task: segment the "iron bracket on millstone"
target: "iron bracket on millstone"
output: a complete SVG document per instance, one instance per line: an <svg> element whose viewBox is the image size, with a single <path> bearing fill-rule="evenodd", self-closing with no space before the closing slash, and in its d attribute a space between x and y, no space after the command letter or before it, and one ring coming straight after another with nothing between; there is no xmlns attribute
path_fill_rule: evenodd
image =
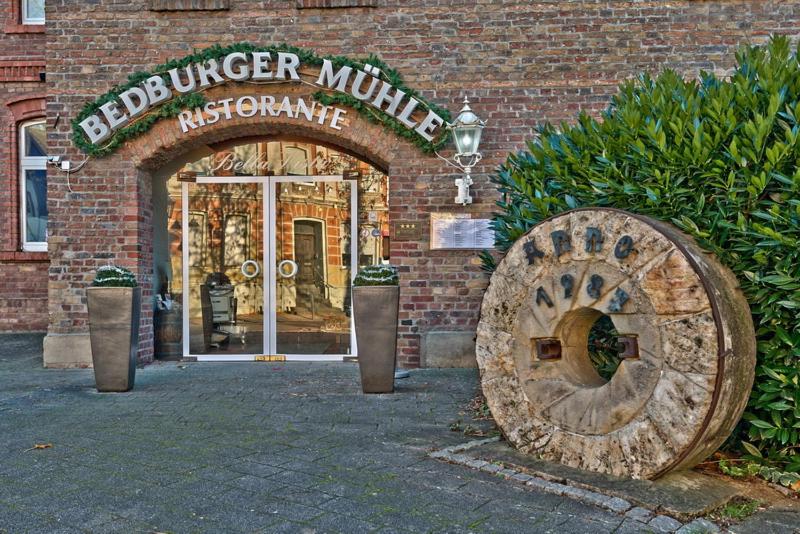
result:
<svg viewBox="0 0 800 534"><path fill-rule="evenodd" d="M555 338L541 338L539 339L535 339L535 350L537 359L542 360L552 360L561 359L562 355L562 349L560 340Z"/></svg>
<svg viewBox="0 0 800 534"><path fill-rule="evenodd" d="M622 359L638 359L639 357L638 337L631 335L624 336L617 337L619 356Z"/></svg>

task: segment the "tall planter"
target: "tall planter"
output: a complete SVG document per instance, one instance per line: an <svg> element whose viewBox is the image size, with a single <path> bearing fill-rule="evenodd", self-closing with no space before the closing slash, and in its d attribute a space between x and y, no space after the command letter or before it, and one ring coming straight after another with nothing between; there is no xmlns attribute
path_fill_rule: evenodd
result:
<svg viewBox="0 0 800 534"><path fill-rule="evenodd" d="M358 359L362 388L363 393L393 393L396 358L399 300L399 286L353 286L353 305L356 336L358 351Z"/></svg>
<svg viewBox="0 0 800 534"><path fill-rule="evenodd" d="M134 384L138 343L141 292L139 287L88 287L87 291L90 337L96 386L99 392L123 392L132 389Z"/></svg>

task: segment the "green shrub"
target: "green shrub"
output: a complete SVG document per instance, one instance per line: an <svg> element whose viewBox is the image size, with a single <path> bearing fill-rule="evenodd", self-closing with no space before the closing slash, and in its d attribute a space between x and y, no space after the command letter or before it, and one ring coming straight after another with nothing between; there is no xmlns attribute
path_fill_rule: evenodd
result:
<svg viewBox="0 0 800 534"><path fill-rule="evenodd" d="M612 206L671 222L690 234L735 272L748 299L757 331L758 355L756 382L737 437L749 459L793 471L800 469L799 443L800 423L800 177L800 66L785 37L775 37L765 46L740 48L735 71L725 80L704 72L698 80L687 80L669 70L654 78L644 75L623 85L599 121L582 113L574 125L544 124L523 152L511 155L492 178L503 196L493 222L501 252L541 220L564 210L584 206ZM493 269L495 259L484 253L484 268Z"/></svg>
<svg viewBox="0 0 800 534"><path fill-rule="evenodd" d="M399 277L397 268L390 265L373 265L362 268L357 274L353 283L354 286L394 286L399 285Z"/></svg>
<svg viewBox="0 0 800 534"><path fill-rule="evenodd" d="M130 270L117 266L109 265L98 268L92 286L97 287L137 287L137 282L135 276Z"/></svg>

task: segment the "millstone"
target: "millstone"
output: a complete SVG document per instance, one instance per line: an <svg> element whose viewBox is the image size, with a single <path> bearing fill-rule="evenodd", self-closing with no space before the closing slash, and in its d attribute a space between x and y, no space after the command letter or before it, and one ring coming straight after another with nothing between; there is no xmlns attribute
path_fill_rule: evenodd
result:
<svg viewBox="0 0 800 534"><path fill-rule="evenodd" d="M743 413L753 381L755 362L755 335L749 308L733 273L686 235L670 225L620 210L593 208L562 213L537 225L514 244L493 274L482 305L476 348L484 394L494 417L507 439L521 451L582 469L635 478L655 478L670 471L688 468L703 460L726 439ZM591 327L603 313L612 319L624 349L619 367L608 382L599 375L589 359L588 338Z"/></svg>

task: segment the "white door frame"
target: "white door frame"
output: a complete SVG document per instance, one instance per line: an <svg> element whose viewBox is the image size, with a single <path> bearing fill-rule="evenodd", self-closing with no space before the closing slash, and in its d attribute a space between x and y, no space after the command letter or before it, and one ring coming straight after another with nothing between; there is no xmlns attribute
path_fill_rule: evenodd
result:
<svg viewBox="0 0 800 534"><path fill-rule="evenodd" d="M344 178L340 175L332 176L278 176L270 177L268 201L269 213L268 218L271 222L271 231L264 234L269 236L269 260L265 264L269 266L271 271L269 282L269 318L271 322L269 329L271 333L269 337L269 354L277 354L277 273L275 272L277 264L276 235L276 213L277 197L275 190L275 184L284 183L315 182L342 182ZM351 219L350 236L350 281L352 282L356 274L358 262L357 251L358 247L357 190L357 183L352 181L350 191L350 215ZM342 361L344 357L350 357L356 355L355 333L353 315L351 311L350 322L350 338L351 354L343 355L313 354L292 355L286 354L286 361ZM322 245L327 249L327 241ZM323 235L327 236L327 232L323 231Z"/></svg>
<svg viewBox="0 0 800 534"><path fill-rule="evenodd" d="M258 183L262 184L262 207L264 211L262 239L264 238L262 263L263 325L263 346L266 354L276 354L277 336L277 304L276 300L277 284L276 261L276 209L277 197L274 184L290 182L343 182L343 175L310 175L302 176L197 176L196 184L207 184ZM199 361L254 361L259 354L212 355L192 354L190 350L189 299L189 190L190 182L181 182L182 229L182 303L183 357L194 357ZM351 282L355 278L358 262L358 207L357 184L352 183L350 194L351 221L350 234L351 260L350 271ZM350 323L351 354L347 355L308 354L284 355L287 361L341 361L345 358L357 355L353 315L351 312Z"/></svg>

